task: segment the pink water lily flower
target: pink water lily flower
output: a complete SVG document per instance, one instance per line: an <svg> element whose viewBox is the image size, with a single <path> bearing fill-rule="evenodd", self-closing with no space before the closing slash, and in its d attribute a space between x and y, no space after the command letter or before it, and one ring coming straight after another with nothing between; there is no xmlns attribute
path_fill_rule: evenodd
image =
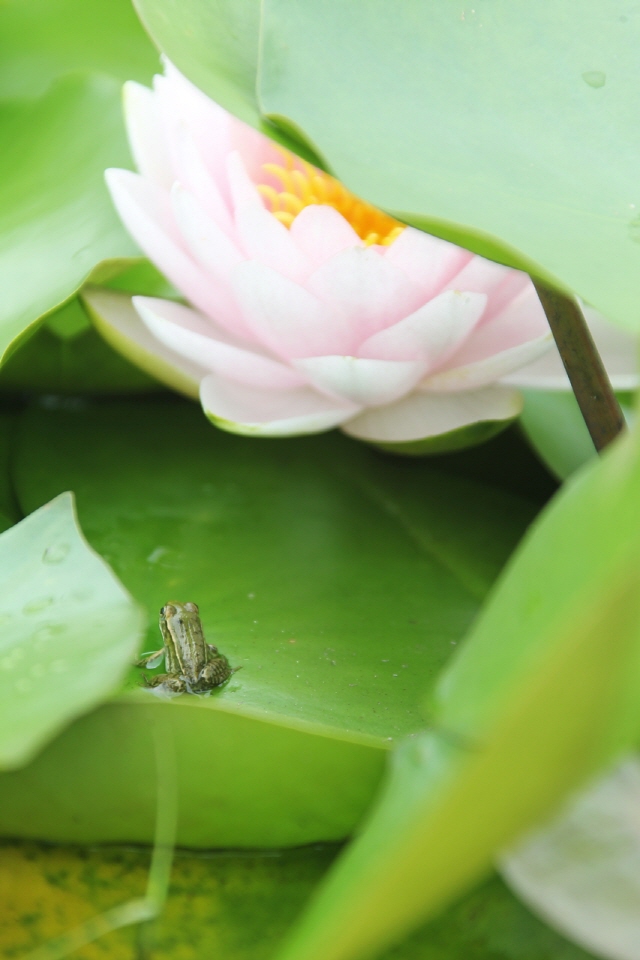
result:
<svg viewBox="0 0 640 960"><path fill-rule="evenodd" d="M507 422L520 413L522 400L515 385L498 382L538 357L552 344L548 325L529 277L400 223L357 198L333 178L291 154L226 113L167 63L165 75L155 78L153 91L132 82L125 86L127 128L138 172L107 170L107 182L120 217L143 251L178 289L190 305L147 297L133 297L133 308L118 310L106 293L93 304L113 342L170 383L193 395L197 389L206 414L220 427L241 434L283 436L320 432L340 425L349 435L380 443L403 443L438 437L479 424Z"/></svg>

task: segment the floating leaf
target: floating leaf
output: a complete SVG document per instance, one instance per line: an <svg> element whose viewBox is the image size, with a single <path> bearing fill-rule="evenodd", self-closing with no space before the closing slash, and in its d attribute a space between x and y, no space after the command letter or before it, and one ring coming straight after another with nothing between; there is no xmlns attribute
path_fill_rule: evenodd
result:
<svg viewBox="0 0 640 960"><path fill-rule="evenodd" d="M136 650L140 637L141 613L103 561L89 549L76 524L71 497L65 493L0 536L0 622L3 628L0 649L0 766L6 769L23 764L68 723L107 697L119 683Z"/></svg>
<svg viewBox="0 0 640 960"><path fill-rule="evenodd" d="M84 530L138 600L154 611L171 599L198 602L206 633L240 670L227 686L202 701L190 696L162 705L138 688L139 670L125 699L76 725L27 771L2 781L0 821L4 830L68 839L146 839L152 823L153 791L145 713L169 707L180 762L180 842L201 845L299 843L344 836L363 813L380 776L384 753L393 739L422 726L422 696L473 619L490 584L535 511L526 500L447 473L425 463L384 457L337 434L291 441L255 442L213 431L196 405L170 398L90 405L71 402L32 410L25 419L14 475L22 505L29 510L67 486L75 489ZM159 632L154 616L143 650L158 649ZM41 800L44 791L58 795L67 813Z"/></svg>

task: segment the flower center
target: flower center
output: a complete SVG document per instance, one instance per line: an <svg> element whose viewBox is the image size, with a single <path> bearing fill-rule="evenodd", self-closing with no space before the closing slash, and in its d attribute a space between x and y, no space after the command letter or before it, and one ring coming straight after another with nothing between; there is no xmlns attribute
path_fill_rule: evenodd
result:
<svg viewBox="0 0 640 960"><path fill-rule="evenodd" d="M337 210L350 224L367 246L375 244L389 246L405 229L404 225L368 203L358 198L344 187L339 181L283 149L279 148L285 164L265 163L262 168L281 189L267 184L259 184L257 188L273 215L288 228L304 207L314 204L328 205Z"/></svg>

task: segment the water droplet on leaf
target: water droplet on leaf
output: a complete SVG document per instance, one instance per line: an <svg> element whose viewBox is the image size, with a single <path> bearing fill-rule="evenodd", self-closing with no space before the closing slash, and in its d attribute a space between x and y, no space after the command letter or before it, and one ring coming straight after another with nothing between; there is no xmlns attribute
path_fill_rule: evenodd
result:
<svg viewBox="0 0 640 960"><path fill-rule="evenodd" d="M64 543L55 544L50 546L45 549L42 559L44 563L53 564L57 564L63 562L70 552L70 544L62 542Z"/></svg>
<svg viewBox="0 0 640 960"><path fill-rule="evenodd" d="M602 88L606 82L606 74L602 71L587 71L581 74L583 80L591 87L595 89Z"/></svg>
<svg viewBox="0 0 640 960"><path fill-rule="evenodd" d="M28 614L26 615L37 613L45 609L54 603L54 598L50 596L46 597L37 598L28 602L23 608L23 613Z"/></svg>

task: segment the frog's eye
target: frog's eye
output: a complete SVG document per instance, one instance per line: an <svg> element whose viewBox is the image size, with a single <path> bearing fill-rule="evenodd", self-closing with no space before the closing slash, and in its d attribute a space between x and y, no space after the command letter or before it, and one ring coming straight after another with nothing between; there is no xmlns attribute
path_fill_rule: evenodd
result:
<svg viewBox="0 0 640 960"><path fill-rule="evenodd" d="M188 602L183 605L185 610L191 613L198 614L199 610L198 606L192 602Z"/></svg>
<svg viewBox="0 0 640 960"><path fill-rule="evenodd" d="M170 604L166 604L160 609L160 614L166 618L170 618L176 614L176 608Z"/></svg>

